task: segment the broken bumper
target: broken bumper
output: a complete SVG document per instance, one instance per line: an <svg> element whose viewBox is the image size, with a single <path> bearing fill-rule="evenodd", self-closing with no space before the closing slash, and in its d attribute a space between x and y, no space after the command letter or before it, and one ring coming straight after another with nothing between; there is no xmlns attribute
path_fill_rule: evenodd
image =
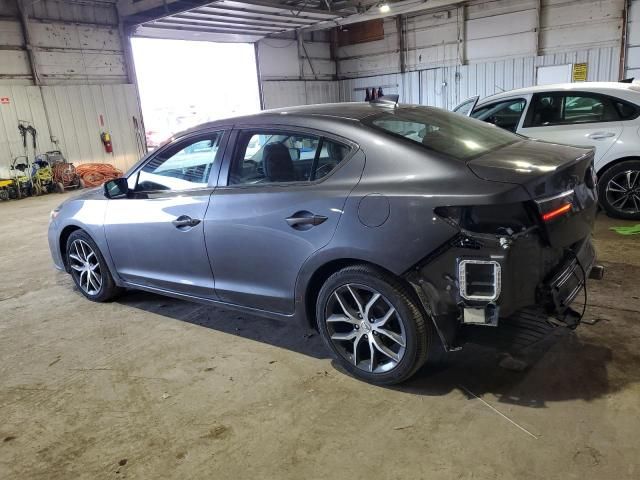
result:
<svg viewBox="0 0 640 480"><path fill-rule="evenodd" d="M580 293L591 272L597 277L602 275L602 267L595 265L596 255L589 236L565 248L550 247L537 233L533 232L517 239L479 234L462 234L449 242L406 274L407 278L416 291L427 311L431 316L446 349L455 344L455 338L464 324L497 326L501 318L506 318L525 308L535 307L549 316L564 318L572 312L570 305Z"/></svg>

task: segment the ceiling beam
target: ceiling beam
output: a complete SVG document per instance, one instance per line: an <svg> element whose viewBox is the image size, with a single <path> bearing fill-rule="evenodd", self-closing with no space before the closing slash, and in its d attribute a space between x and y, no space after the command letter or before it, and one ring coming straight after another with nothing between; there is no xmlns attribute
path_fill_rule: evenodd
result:
<svg viewBox="0 0 640 480"><path fill-rule="evenodd" d="M143 24L143 23L159 19L175 13L185 12L209 3L209 0L181 0L176 2L165 2L164 5L149 9L143 12L123 17L123 23L130 26Z"/></svg>
<svg viewBox="0 0 640 480"><path fill-rule="evenodd" d="M158 23L189 27L213 28L216 29L220 28L241 29L245 29L248 31L253 31L267 33L281 32L286 29L279 27L255 26L234 24L230 23L218 22L216 24L208 23L204 24L186 20L178 19L172 16L173 17L167 17L152 23L153 24Z"/></svg>
<svg viewBox="0 0 640 480"><path fill-rule="evenodd" d="M296 14L288 9L279 10L277 9L269 10L253 8L250 4L245 7L240 7L218 3L197 8L195 11L200 12L213 12L222 10L227 11L242 13L253 16L257 15L259 16L277 18L287 18L304 23L314 24L318 22L337 17L339 15L332 14L324 18L313 17L302 13Z"/></svg>
<svg viewBox="0 0 640 480"><path fill-rule="evenodd" d="M213 33L225 33L236 34L253 35L264 36L270 32L259 31L255 31L247 29L239 29L231 27L227 28L223 27L216 28L208 27L184 26L168 23L163 20L159 20L152 23L146 23L143 27L154 28L173 29L183 31Z"/></svg>
<svg viewBox="0 0 640 480"><path fill-rule="evenodd" d="M298 5L288 5L284 3L278 3L262 0L243 0L240 2L232 2L235 3L240 3L254 6L259 8L283 10L288 11L295 15L299 14L303 12L306 14L315 16L318 21L335 17L337 12L327 10L323 10L309 7L306 7L304 0L300 0ZM343 12L346 13L355 13L353 12ZM228 1L223 0L225 4Z"/></svg>
<svg viewBox="0 0 640 480"><path fill-rule="evenodd" d="M385 13L376 12L374 4L371 6L369 11L359 14L351 14L343 15L327 21L318 22L308 27L303 28L304 31L312 31L329 29L337 26L363 22L369 20L396 16L402 14L410 13L420 11L438 11L442 9L464 3L464 0L418 0L418 4L415 0L401 0L401 1L389 4L391 8L389 12Z"/></svg>
<svg viewBox="0 0 640 480"><path fill-rule="evenodd" d="M235 17L229 17L209 16L209 18L194 17L190 15L182 14L177 15L172 15L166 19L170 19L192 22L201 25L236 25L244 27L261 27L270 30L276 30L280 31L284 28L291 28L290 24L275 25L273 22L258 22Z"/></svg>
<svg viewBox="0 0 640 480"><path fill-rule="evenodd" d="M231 21L237 21L245 23L252 22L252 23L268 25L279 25L289 27L302 27L309 24L297 22L283 18L277 20L269 18L261 18L254 16L246 16L230 13L202 13L194 10L187 13L182 13L171 16L175 17L206 20L210 19L212 20L219 19L228 19Z"/></svg>

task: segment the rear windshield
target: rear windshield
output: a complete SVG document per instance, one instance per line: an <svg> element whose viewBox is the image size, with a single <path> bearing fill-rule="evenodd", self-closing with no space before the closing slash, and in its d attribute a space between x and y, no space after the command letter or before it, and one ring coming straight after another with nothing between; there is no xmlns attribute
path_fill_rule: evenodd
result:
<svg viewBox="0 0 640 480"><path fill-rule="evenodd" d="M421 145L430 150L461 160L467 160L520 140L516 135L490 124L440 109L419 107L409 108L404 107L392 110L364 119L363 123Z"/></svg>

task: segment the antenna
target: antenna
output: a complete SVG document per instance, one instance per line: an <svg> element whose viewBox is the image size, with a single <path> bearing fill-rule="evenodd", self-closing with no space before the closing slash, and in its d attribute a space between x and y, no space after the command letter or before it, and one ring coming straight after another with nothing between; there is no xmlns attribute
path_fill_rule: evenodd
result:
<svg viewBox="0 0 640 480"><path fill-rule="evenodd" d="M387 94L372 100L368 103L372 104L392 106L394 107L398 106L399 96L398 94Z"/></svg>

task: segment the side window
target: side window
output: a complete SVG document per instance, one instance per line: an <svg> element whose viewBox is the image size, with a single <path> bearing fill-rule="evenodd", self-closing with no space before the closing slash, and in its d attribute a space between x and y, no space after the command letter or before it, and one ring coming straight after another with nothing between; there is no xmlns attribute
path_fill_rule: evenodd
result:
<svg viewBox="0 0 640 480"><path fill-rule="evenodd" d="M454 108L453 112L463 115L467 116L471 110L477 103L479 97L475 96L463 102Z"/></svg>
<svg viewBox="0 0 640 480"><path fill-rule="evenodd" d="M540 94L534 96L531 115L528 119L528 126L532 127L554 125L605 122L619 120L618 114L613 104L608 98L593 94L559 94Z"/></svg>
<svg viewBox="0 0 640 480"><path fill-rule="evenodd" d="M216 160L218 149L223 133L218 132L191 141L181 142L158 154L142 167L137 178L136 191L155 191L159 190L178 191L207 187L210 172Z"/></svg>
<svg viewBox="0 0 640 480"><path fill-rule="evenodd" d="M610 101L606 97L592 96L564 96L564 113L563 120L567 123L584 123L614 121L617 120L617 115Z"/></svg>
<svg viewBox="0 0 640 480"><path fill-rule="evenodd" d="M311 181L319 179L327 175L344 159L348 151L348 147L315 135L287 132L254 132L243 132L239 135L229 178L229 185L245 185L271 183L283 183Z"/></svg>
<svg viewBox="0 0 640 480"><path fill-rule="evenodd" d="M640 115L640 109L634 105L621 101L616 100L614 103L616 109L621 120L625 121L628 120L632 120L636 118Z"/></svg>
<svg viewBox="0 0 640 480"><path fill-rule="evenodd" d="M480 107L472 112L471 117L488 122L505 129L514 132L516 131L527 102L523 99L513 99Z"/></svg>

